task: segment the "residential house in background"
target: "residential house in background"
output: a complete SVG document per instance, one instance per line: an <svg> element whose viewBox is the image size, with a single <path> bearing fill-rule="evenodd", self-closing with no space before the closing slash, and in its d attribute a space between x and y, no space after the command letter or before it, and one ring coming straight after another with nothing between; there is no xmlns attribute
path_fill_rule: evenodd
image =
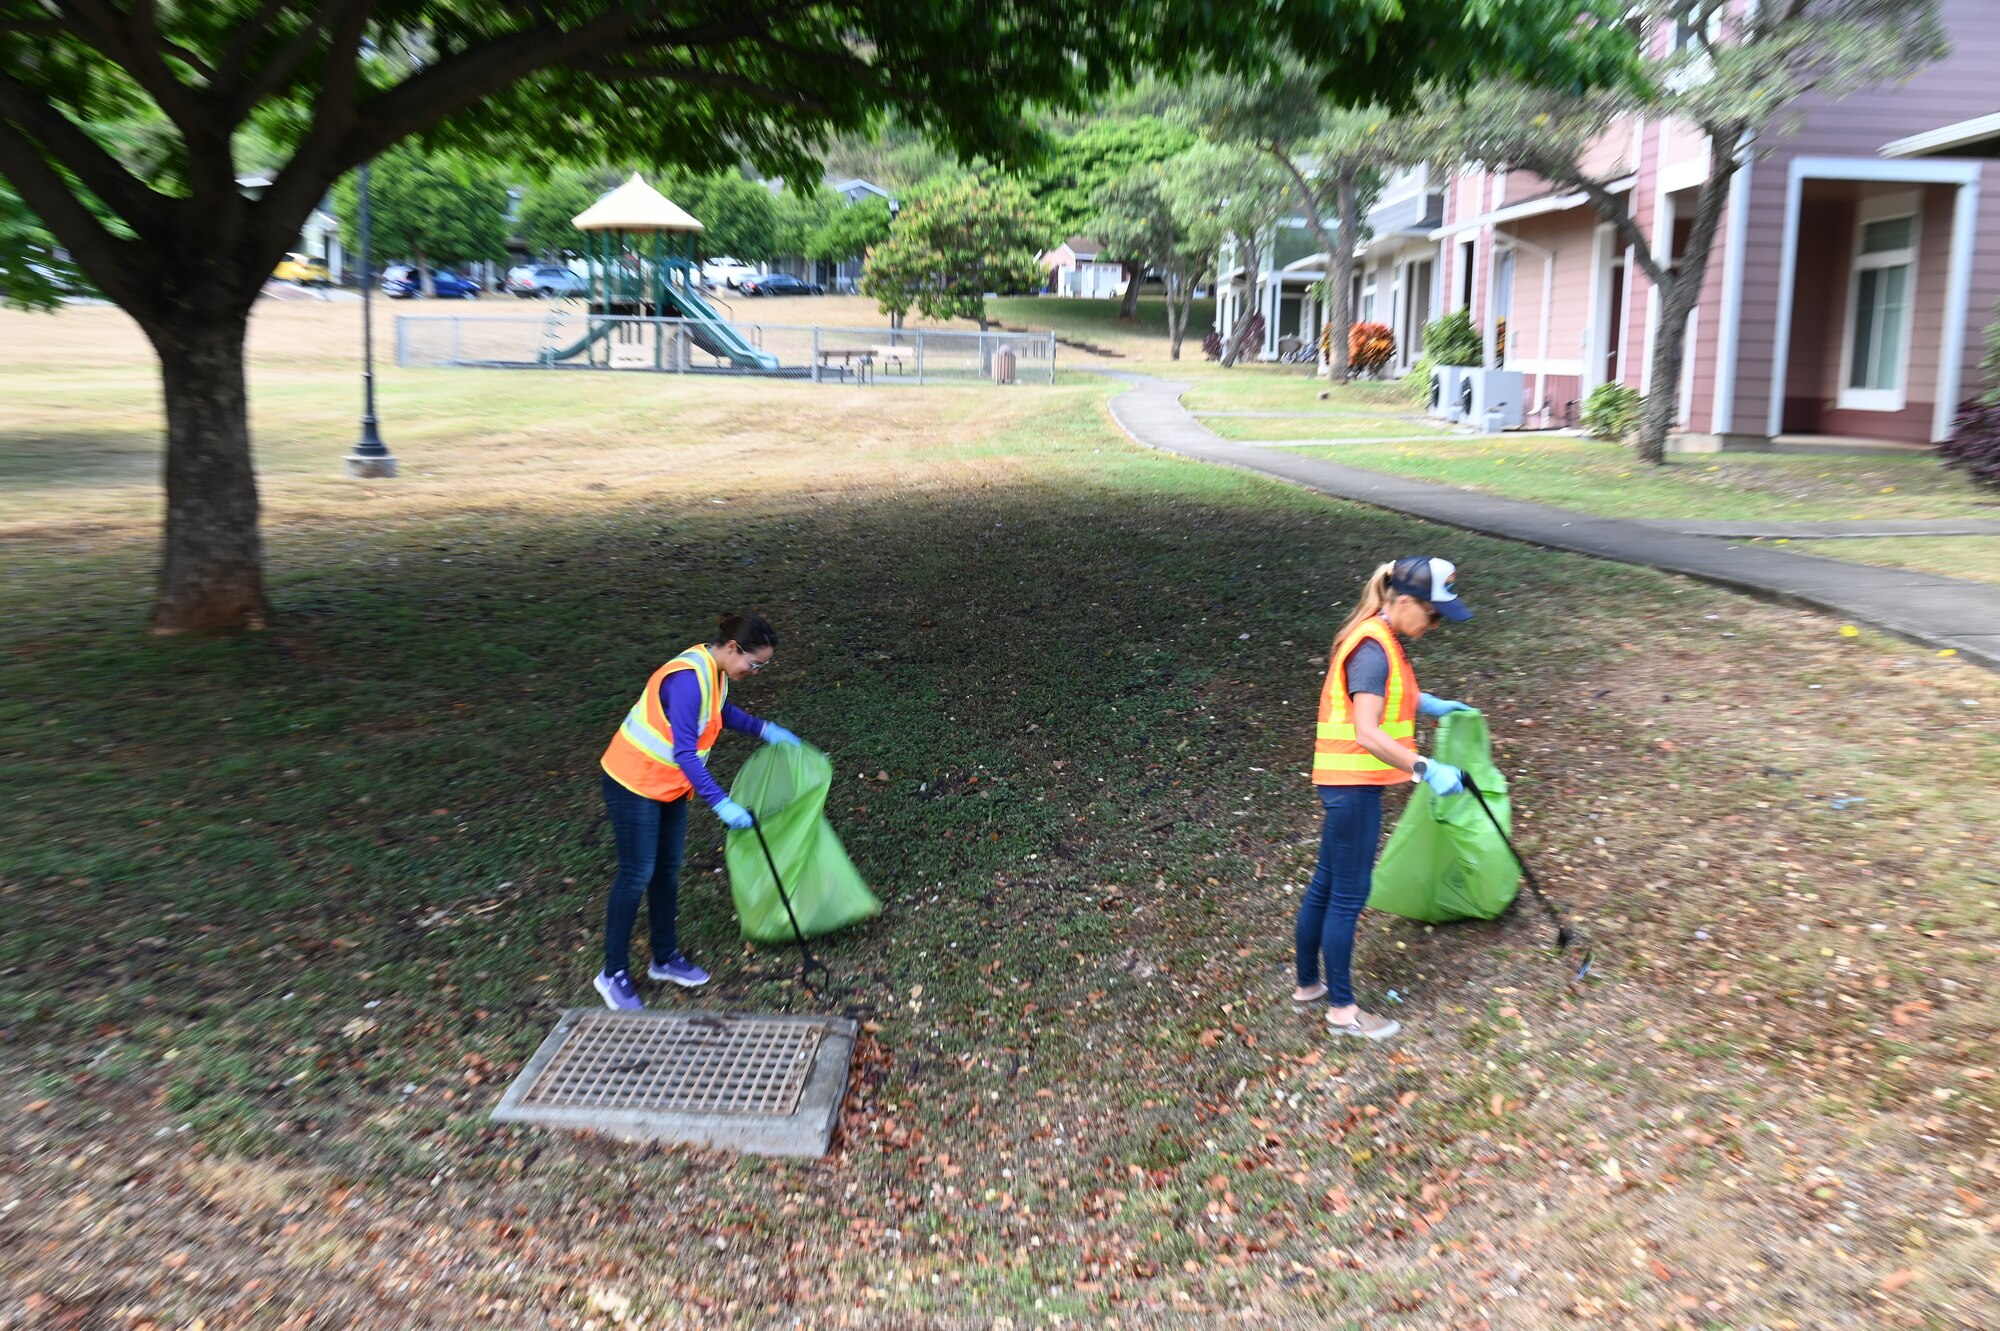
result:
<svg viewBox="0 0 2000 1331"><path fill-rule="evenodd" d="M1396 353L1387 371L1401 375L1422 352L1423 325L1437 311L1436 247L1430 235L1440 223L1443 198L1439 172L1421 165L1390 177L1368 213L1353 278L1352 303L1355 321L1387 323L1396 337ZM1226 337L1251 308L1264 313L1264 343L1254 354L1267 360L1316 337L1328 314L1324 294L1329 265L1303 215L1294 215L1272 226L1259 246L1257 272L1246 275L1234 241L1225 244L1218 261L1218 327Z"/></svg>
<svg viewBox="0 0 2000 1331"><path fill-rule="evenodd" d="M760 268L767 272L781 272L821 286L828 292L852 293L858 290L865 255L853 255L834 261L809 259L803 256L792 255L780 257ZM887 203L893 215L899 205L889 191L869 181L857 177L838 180L828 179L824 184L850 206L869 198L879 198ZM776 194L783 189L783 180L775 179L763 182Z"/></svg>
<svg viewBox="0 0 2000 1331"><path fill-rule="evenodd" d="M1681 448L1759 447L1796 436L1921 445L1946 436L1959 403L1976 385L1984 328L2000 295L2000 201L1981 191L1982 162L1948 157L1886 157L1885 143L1951 126L1992 109L1992 71L2000 66L2000 7L1977 0L1944 0L1943 15L1953 53L1907 82L1838 99L1804 98L1790 132L1774 138L1734 178L1701 295L1690 321L1676 417ZM1488 363L1524 373L1528 427L1564 424L1595 385L1615 381L1645 391L1656 340L1657 295L1613 228L1583 198L1521 173L1464 171L1451 182L1437 239L1445 309L1469 308L1484 337ZM1729 150L1676 123L1636 120L1616 126L1596 148L1657 256L1671 261L1685 244L1699 191L1710 174L1712 152Z"/></svg>
<svg viewBox="0 0 2000 1331"><path fill-rule="evenodd" d="M1038 256L1038 262L1046 274L1045 291L1059 296L1087 298L1109 298L1122 296L1126 275L1124 264L1103 259L1101 248L1096 242L1081 236L1071 236L1057 246Z"/></svg>

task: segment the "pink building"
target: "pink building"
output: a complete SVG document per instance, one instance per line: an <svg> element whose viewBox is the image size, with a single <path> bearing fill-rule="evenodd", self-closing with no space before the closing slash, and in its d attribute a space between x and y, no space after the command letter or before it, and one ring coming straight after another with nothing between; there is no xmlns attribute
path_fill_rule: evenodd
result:
<svg viewBox="0 0 2000 1331"><path fill-rule="evenodd" d="M1884 146L1990 113L2000 55L2000 7L1987 0L1945 0L1943 10L1953 52L1903 85L1800 103L1792 132L1773 137L1734 178L1698 305L1691 317L1678 403L1679 447L1750 449L1795 436L1923 444L1944 437L1961 399L1978 390L1984 330L2000 297L2000 201L1981 196L1982 162L1969 158L1884 156ZM1601 220L1585 198L1523 173L1463 170L1448 181L1437 241L1436 309L1469 308L1484 337L1487 365L1522 372L1528 428L1571 423L1591 389L1610 380L1646 391L1658 319L1654 289L1612 225ZM1668 260L1685 241L1716 144L1674 122L1636 120L1619 126L1597 145L1596 176L1612 179L1657 255Z"/></svg>

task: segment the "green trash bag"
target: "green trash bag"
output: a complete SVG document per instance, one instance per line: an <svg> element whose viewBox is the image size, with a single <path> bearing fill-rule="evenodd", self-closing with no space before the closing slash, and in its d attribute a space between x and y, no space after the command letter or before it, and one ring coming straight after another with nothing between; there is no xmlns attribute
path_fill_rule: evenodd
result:
<svg viewBox="0 0 2000 1331"><path fill-rule="evenodd" d="M768 863L755 828L727 833L725 855L742 938L761 943L794 942L793 926L769 867L774 861L801 933L810 938L830 933L879 913L880 904L860 876L823 813L832 780L831 762L824 753L805 745L765 744L748 758L730 789L731 797L756 815L772 859Z"/></svg>
<svg viewBox="0 0 2000 1331"><path fill-rule="evenodd" d="M1520 869L1501 834L1470 792L1441 797L1419 783L1374 868L1369 907L1428 923L1497 918L1512 903L1520 888ZM1461 768L1468 784L1478 788L1495 817L1511 835L1511 810L1506 779L1491 761L1488 725L1481 712L1450 712L1440 719L1430 757Z"/></svg>

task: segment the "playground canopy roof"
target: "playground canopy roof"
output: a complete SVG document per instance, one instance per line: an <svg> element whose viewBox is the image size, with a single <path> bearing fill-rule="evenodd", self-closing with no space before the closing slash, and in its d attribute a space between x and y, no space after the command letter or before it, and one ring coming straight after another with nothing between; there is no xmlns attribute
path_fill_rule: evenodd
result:
<svg viewBox="0 0 2000 1331"><path fill-rule="evenodd" d="M661 232L701 232L703 224L662 195L635 172L630 179L573 219L573 226L585 231Z"/></svg>

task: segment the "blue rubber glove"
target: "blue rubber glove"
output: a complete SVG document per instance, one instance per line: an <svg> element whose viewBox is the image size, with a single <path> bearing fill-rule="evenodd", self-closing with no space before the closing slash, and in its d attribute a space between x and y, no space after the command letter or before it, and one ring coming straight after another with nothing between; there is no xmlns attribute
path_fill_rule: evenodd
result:
<svg viewBox="0 0 2000 1331"><path fill-rule="evenodd" d="M1465 788L1462 769L1433 759L1428 760L1423 780L1436 795L1446 796L1462 793Z"/></svg>
<svg viewBox="0 0 2000 1331"><path fill-rule="evenodd" d="M733 830L748 830L753 824L753 817L746 808L733 800L725 798L712 809L725 826Z"/></svg>
<svg viewBox="0 0 2000 1331"><path fill-rule="evenodd" d="M766 722L761 737L763 742L769 744L782 744L799 745L801 741L797 735L783 727L771 722Z"/></svg>
<svg viewBox="0 0 2000 1331"><path fill-rule="evenodd" d="M1427 718L1436 718L1455 712L1477 710L1464 703L1453 700L1441 699L1425 691L1420 696L1418 708L1420 715Z"/></svg>

